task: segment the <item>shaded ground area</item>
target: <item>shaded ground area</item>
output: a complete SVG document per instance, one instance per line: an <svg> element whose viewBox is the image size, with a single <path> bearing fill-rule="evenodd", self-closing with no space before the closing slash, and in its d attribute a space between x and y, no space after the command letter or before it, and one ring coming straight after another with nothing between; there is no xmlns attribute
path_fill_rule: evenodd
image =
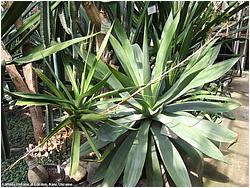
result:
<svg viewBox="0 0 250 188"><path fill-rule="evenodd" d="M12 169L5 171L7 167L8 167L12 164L18 159L23 156L26 151L26 146L27 148L30 143L34 144L33 130L31 120L28 111L22 110L20 109L13 112L6 113L7 128L10 145L10 158L4 161L1 161L1 186L7 186L9 182L11 187L12 186L23 183L27 183L27 177L28 167L25 161L23 160L16 164ZM41 164L59 164L63 161L68 158L68 154L64 151L60 153L55 152L47 158L43 158L37 161Z"/></svg>
<svg viewBox="0 0 250 188"><path fill-rule="evenodd" d="M15 114L7 115L6 120L8 122L7 126L10 145L11 150L10 154L10 158L4 161L1 161L1 185L4 186L4 183L17 183L26 182L26 176L28 168L25 162L26 161L20 161L13 169L6 171L4 171L8 166L12 164L26 152L25 147L27 147L28 143L33 143L34 141L32 133L32 129L31 122L29 118L24 116L22 116L19 113Z"/></svg>
<svg viewBox="0 0 250 188"><path fill-rule="evenodd" d="M230 120L226 119L222 122L225 126L238 133L238 141L228 149L227 148L228 145L220 145L223 152L227 157L229 161L229 164L226 164L212 160L209 160L205 165L204 176L204 186L223 187L249 187L249 134L248 136L249 128L249 76L248 72L245 72L242 77L236 78L232 82L229 87L229 89L233 98L238 100L241 102L242 106L232 112L237 120Z"/></svg>

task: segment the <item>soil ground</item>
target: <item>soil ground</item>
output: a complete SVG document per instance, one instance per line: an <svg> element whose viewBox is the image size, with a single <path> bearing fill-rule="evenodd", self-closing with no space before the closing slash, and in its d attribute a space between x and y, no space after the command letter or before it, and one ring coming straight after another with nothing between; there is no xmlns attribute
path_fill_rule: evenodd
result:
<svg viewBox="0 0 250 188"><path fill-rule="evenodd" d="M27 175L28 167L25 161L23 160L16 164L12 169L5 171L8 166L12 164L18 159L23 156L26 151L26 147L30 144L35 144L34 141L32 125L28 109L26 110L21 108L17 108L13 110L9 110L6 106L5 112L7 124L7 129L10 146L10 158L6 159L5 161L1 160L1 186L19 186L27 184ZM65 149L60 152L54 152L47 158L43 158L38 160L38 164L60 164L64 161L69 158L70 152L66 151ZM55 116L58 114L54 114Z"/></svg>
<svg viewBox="0 0 250 188"><path fill-rule="evenodd" d="M227 145L221 145L221 149L226 156L229 161L229 164L226 164L212 160L208 161L205 166L204 175L203 182L204 180L204 186L215 187L249 187L249 72L244 72L242 77L234 78L233 82L230 84L229 89L231 93L232 98L236 99L241 102L242 106L233 111L236 120L232 120L226 119L223 120L223 125L234 131L238 133L238 141L228 149L226 149Z"/></svg>

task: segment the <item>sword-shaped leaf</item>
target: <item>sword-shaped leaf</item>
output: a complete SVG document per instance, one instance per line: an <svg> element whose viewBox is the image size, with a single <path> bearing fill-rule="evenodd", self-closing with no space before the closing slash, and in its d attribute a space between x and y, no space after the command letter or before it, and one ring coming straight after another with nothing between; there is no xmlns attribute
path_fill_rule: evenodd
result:
<svg viewBox="0 0 250 188"><path fill-rule="evenodd" d="M106 82L111 75L107 75L106 77L95 85L93 87L89 88L89 90L80 94L80 95L77 99L77 103L79 107L81 105L84 98L85 97L86 97L96 94L98 90L106 84Z"/></svg>
<svg viewBox="0 0 250 188"><path fill-rule="evenodd" d="M156 120L167 126L178 136L194 147L201 151L203 153L212 158L225 162L227 162L226 158L223 155L219 149L207 138L201 134L201 132L193 127L187 126L177 122L175 122L167 116L163 114L159 114L155 119Z"/></svg>
<svg viewBox="0 0 250 188"><path fill-rule="evenodd" d="M132 79L133 83L138 86L139 84L135 71L136 70L136 66L134 69L132 66L123 47L116 38L111 35L110 38L110 42L114 50L116 55L124 70L127 76Z"/></svg>
<svg viewBox="0 0 250 188"><path fill-rule="evenodd" d="M55 104L65 105L70 105L75 108L76 108L74 104L71 102L67 100L61 99L57 97L53 96L51 96L43 94L36 94L20 92L5 92L7 93L12 96L13 96L24 99L27 101L29 100L30 102L34 101L35 102L37 101L46 103Z"/></svg>
<svg viewBox="0 0 250 188"><path fill-rule="evenodd" d="M70 167L70 176L75 175L78 169L80 157L80 131L78 127L76 126L74 126L73 131L72 145L71 150Z"/></svg>
<svg viewBox="0 0 250 188"><path fill-rule="evenodd" d="M31 28L35 25L40 22L40 13L39 9L37 13L36 13L24 20L24 22L21 26L21 27L16 30L11 38L6 42L6 46L7 46L11 45L13 41L14 41L21 35L29 30L29 28ZM58 2L53 2L51 6L51 10L54 10L60 3L60 1L56 1Z"/></svg>
<svg viewBox="0 0 250 188"><path fill-rule="evenodd" d="M151 121L147 120L143 120L145 121L142 121L139 129L135 139L129 152L128 155L125 168L123 179L123 186L128 187L135 187L138 182L141 176L144 165L145 160L146 158L148 143L148 134Z"/></svg>
<svg viewBox="0 0 250 188"><path fill-rule="evenodd" d="M156 150L156 146L154 142L153 136L151 134L149 138L149 143L146 160L145 165L147 181L147 186L154 187L161 187L163 186L163 182L161 169L159 160L157 154Z"/></svg>
<svg viewBox="0 0 250 188"><path fill-rule="evenodd" d="M166 58L171 50L171 46L173 38L179 22L180 16L180 11L173 20L172 13L170 13L170 14L166 23L165 22L164 31L163 29L161 40L159 49L157 53L155 66L152 73L152 80L153 80L160 77L161 76L163 72L163 68L166 60ZM160 87L160 82L158 82L152 85L152 92L155 96L155 98L157 98L159 93Z"/></svg>
<svg viewBox="0 0 250 188"><path fill-rule="evenodd" d="M164 106L164 110L165 112L169 112L188 111L198 111L214 113L218 113L227 112L235 109L240 106L238 103L225 103L215 102L197 101L193 101L191 102L182 102L174 104L166 105Z"/></svg>
<svg viewBox="0 0 250 188"><path fill-rule="evenodd" d="M93 150L90 144L88 143L90 142L86 142L80 146L80 157L83 157L92 152L93 152ZM107 142L98 139L96 138L92 138L93 142L96 147L97 150L105 146L111 142L109 141L105 141Z"/></svg>
<svg viewBox="0 0 250 188"><path fill-rule="evenodd" d="M86 40L97 35L99 33L94 33L96 34L89 35L85 37L81 37L70 40L64 42L58 43L46 49L32 53L24 57L23 57L16 59L11 60L13 61L7 62L5 63L7 64L12 63L14 62L20 65L23 64L32 62L37 61L51 55L68 47L74 44L85 41Z"/></svg>
<svg viewBox="0 0 250 188"><path fill-rule="evenodd" d="M91 81L93 76L96 69L96 67L106 47L110 36L111 34L111 33L114 23L113 23L111 27L110 27L103 40L99 50L98 51L95 59L94 62L89 71L89 73L87 77L86 82L84 84L85 92L88 89L90 82Z"/></svg>
<svg viewBox="0 0 250 188"><path fill-rule="evenodd" d="M81 128L84 133L86 137L88 142L89 142L89 144L93 150L99 160L101 156L93 141L93 139L89 134L87 130L81 122L77 122L77 124L79 127L80 128ZM80 149L79 150L80 152Z"/></svg>
<svg viewBox="0 0 250 188"><path fill-rule="evenodd" d="M114 155L117 150L117 148L112 150L111 151L101 163L99 167L97 169L93 177L90 182L92 184L96 183L101 180L105 177L106 171Z"/></svg>
<svg viewBox="0 0 250 188"><path fill-rule="evenodd" d="M171 89L162 96L160 98L157 102L155 106L158 106L164 103L169 103L176 99L191 89L197 87L202 86L206 83L213 81L219 78L231 69L234 64L240 59L238 58L232 58L215 64L206 68L201 71L198 72L198 74L192 73L191 75L194 74L194 76L188 81L190 82L185 81L185 80L179 83L175 83L179 85L178 86L174 85L173 87L176 87L176 89ZM189 75L186 77L190 77L191 76Z"/></svg>
<svg viewBox="0 0 250 188"><path fill-rule="evenodd" d="M126 161L128 153L131 147L133 142L136 135L136 132L131 132L126 138L123 142L119 147L117 151L114 155L110 163L105 175L103 182L103 186L107 187L108 186L114 186L116 182L120 176L126 164Z"/></svg>
<svg viewBox="0 0 250 188"><path fill-rule="evenodd" d="M64 95L63 94L50 79L39 70L38 69L34 69L34 70L39 77L39 78L43 79L42 80L49 88L57 97L64 99L66 99Z"/></svg>
<svg viewBox="0 0 250 188"><path fill-rule="evenodd" d="M186 167L179 153L167 136L161 134L161 128L162 127L153 125L150 129L152 132L158 149L164 164L169 174L173 180L176 185L177 186L186 187L190 187L191 183L189 177Z"/></svg>
<svg viewBox="0 0 250 188"><path fill-rule="evenodd" d="M68 58L66 57L68 56L64 56L64 58L62 58L62 59L65 69L67 75L71 84L72 88L73 91L76 99L78 98L79 94L79 89L76 82L76 79L73 72L70 62L69 63L70 59Z"/></svg>
<svg viewBox="0 0 250 188"><path fill-rule="evenodd" d="M195 117L178 115L179 116L170 116L169 114L168 119L170 120L177 123L181 123L183 125L187 125L185 126L191 127L195 129L199 132L199 134L204 136L212 140L218 141L221 142L232 142L236 140L237 138L237 134L221 125L219 125L213 122L207 121L209 120L199 119Z"/></svg>
<svg viewBox="0 0 250 188"><path fill-rule="evenodd" d="M16 1L15 3L14 1L8 9L4 16L2 17L1 22L1 32L2 34L6 32L16 21L22 14L31 2L30 1L26 1L22 2Z"/></svg>

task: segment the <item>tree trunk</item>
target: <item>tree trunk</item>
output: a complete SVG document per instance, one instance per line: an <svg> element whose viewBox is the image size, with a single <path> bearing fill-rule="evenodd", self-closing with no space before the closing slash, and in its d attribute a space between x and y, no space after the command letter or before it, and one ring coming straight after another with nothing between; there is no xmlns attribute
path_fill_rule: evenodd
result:
<svg viewBox="0 0 250 188"><path fill-rule="evenodd" d="M89 1L85 1L87 2L83 2L83 6L91 22L95 27L95 30L98 32L102 31L101 30L101 25L103 20L109 19L105 16L107 16L104 11L99 12L94 3ZM101 33L96 36L96 51L98 51L100 47L105 36L105 34ZM103 53L101 58L104 63L109 63L110 58L107 58L109 55L107 48L106 47Z"/></svg>
<svg viewBox="0 0 250 188"><path fill-rule="evenodd" d="M32 92L30 93L34 93L37 91L33 88L32 88L34 85L34 83L32 79L28 79L30 78L32 74L28 75L26 73L27 81L27 85L24 81L22 77L14 64L9 64L11 65L6 65L6 69L11 79L15 86L17 91L28 92L26 93ZM29 107L34 133L34 137L36 142L37 142L43 138L44 136L43 129L43 125L44 117L43 119L42 107L32 106L30 107ZM5 50L4 45L5 44L1 43L1 55L2 59L6 61L10 61L12 58L10 54ZM32 66L32 64L28 66ZM29 88L30 86L31 90Z"/></svg>
<svg viewBox="0 0 250 188"><path fill-rule="evenodd" d="M29 109L32 121L33 127L34 135L36 142L37 142L43 138L44 136L43 128L44 116L42 110L42 108L37 106L30 106ZM37 77L32 68L33 67L33 63L32 62L22 66L24 78L30 93L37 93L38 90ZM29 52L32 48L31 44L27 41L22 47L21 49L23 53ZM17 19L15 25L16 25L16 29L20 28L23 24L23 21L21 17Z"/></svg>
<svg viewBox="0 0 250 188"><path fill-rule="evenodd" d="M107 14L103 11L98 11L98 10L95 5L94 2L87 1L82 3L87 15L89 18L91 22L95 27L95 30L98 32L102 31L101 30L102 21L103 22L104 22L108 20L108 18ZM101 57L101 59L105 64L109 64L111 60L111 52L109 52L107 47L106 47ZM101 33L96 36L96 51L98 51L105 37L105 34ZM108 89L103 87L102 92L104 92L104 93L108 91ZM103 99L107 99L110 97L106 97Z"/></svg>

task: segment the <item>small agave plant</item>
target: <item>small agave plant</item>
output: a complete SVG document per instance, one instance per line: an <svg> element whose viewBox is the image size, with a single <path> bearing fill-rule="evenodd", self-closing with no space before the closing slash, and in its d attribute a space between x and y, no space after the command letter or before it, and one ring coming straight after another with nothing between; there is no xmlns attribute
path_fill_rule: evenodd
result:
<svg viewBox="0 0 250 188"><path fill-rule="evenodd" d="M68 114L61 122L39 143L37 147L30 145L28 151L31 156L38 157L46 156L54 150L60 150L66 138L72 136L71 160L70 158L71 167L70 174L74 175L78 168L79 163L80 147L81 134L84 134L91 148L95 153L96 157L100 159L101 155L95 146L92 139L92 135L95 135L97 131L96 122L104 122L109 120L108 116L104 114L101 114L96 110L98 103L96 102L105 97L110 95L110 92L106 93L101 93L100 90L105 85L107 80L110 76L110 74L106 74L105 78L93 85L93 76L97 65L106 46L113 26L111 26L104 39L101 46L94 59L94 64L88 72L86 68L88 59L83 63L85 64L80 81L74 76L70 60L66 55L63 64L73 90L70 91L55 74L53 70L47 61L46 62L53 77L58 83L60 87L59 89L40 69L33 69L39 77L48 87L51 91L46 91L46 94L35 94L19 92L9 92L7 93L19 99L15 105L25 105L29 106L38 105L50 105L61 108ZM29 62L31 58L41 59L67 47L75 43L84 41L92 37L97 34L93 34L86 37L77 38L72 40L57 44L40 52L36 52L38 56L32 55L13 60L18 63L24 63Z"/></svg>
<svg viewBox="0 0 250 188"><path fill-rule="evenodd" d="M229 59L221 62L215 63L215 61L220 49L220 45L216 45L216 39L212 39L203 47L189 58L178 68L181 72L174 83L170 87L166 87L166 79L163 79L166 74L166 62L171 62L172 58L171 54L174 36L180 17L178 13L174 18L170 15L164 27L155 61L151 67L148 47L147 26L144 27L144 36L142 50L138 44L131 45L127 37L120 24L117 21L114 26L114 33L116 36L111 35L109 39L116 55L122 67L123 72L118 71L107 65L101 64L97 66L97 75L100 77L108 72L113 73L107 82L113 89L130 88L142 87L133 96L125 92L119 94L124 100L119 103L111 103L105 112L112 115L113 122L107 126L101 126L98 130L97 135L94 141L98 149L103 148L106 156L101 163L94 176L91 183L102 182L102 186L114 186L118 181L122 182L123 186L136 186L142 176L146 177L148 186L163 186L162 165L176 186L192 186L182 153L186 153L196 164L198 160L203 160L203 155L223 162L227 162L227 160L218 148L215 143L220 142L232 142L236 140L237 134L226 128L214 122L194 116L195 112L202 112L214 114L231 111L241 105L236 101L226 97L213 95L209 92L202 90L202 86L219 78L231 69L234 64L238 61L238 58ZM88 143L81 145L81 155L85 155L92 150ZM113 126L116 124L122 124L136 130L132 130L119 126ZM81 56L86 59L86 54L82 53ZM112 98L113 102L116 98Z"/></svg>

